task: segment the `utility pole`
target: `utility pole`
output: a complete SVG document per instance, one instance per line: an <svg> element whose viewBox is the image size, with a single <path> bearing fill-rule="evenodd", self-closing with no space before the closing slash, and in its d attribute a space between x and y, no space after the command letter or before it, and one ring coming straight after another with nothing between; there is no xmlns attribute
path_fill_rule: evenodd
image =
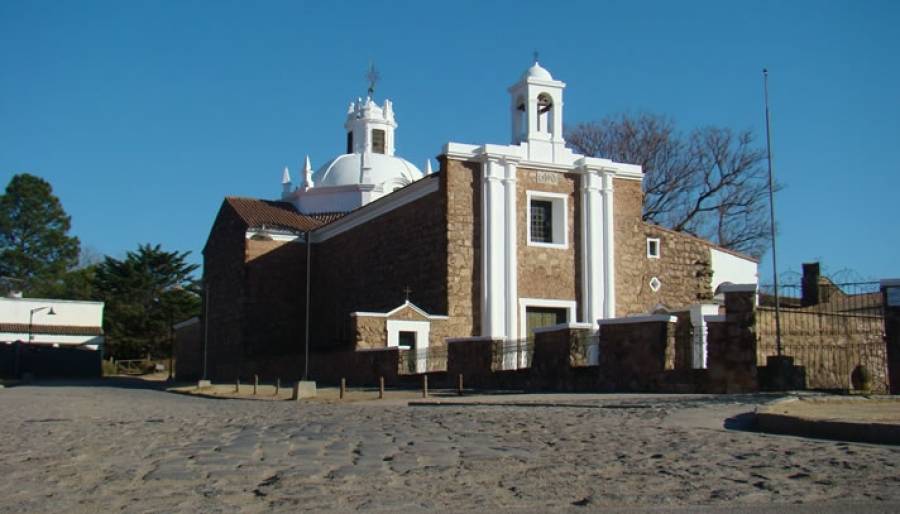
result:
<svg viewBox="0 0 900 514"><path fill-rule="evenodd" d="M776 249L776 229L775 220L774 187L772 153L772 141L770 123L770 118L768 96L768 74L767 69L763 68L765 111L767 146L768 174L769 205L770 203L770 231L772 251L773 280L775 303L776 339L776 348L778 356L782 356L782 349L780 315L780 303L778 281Z"/></svg>

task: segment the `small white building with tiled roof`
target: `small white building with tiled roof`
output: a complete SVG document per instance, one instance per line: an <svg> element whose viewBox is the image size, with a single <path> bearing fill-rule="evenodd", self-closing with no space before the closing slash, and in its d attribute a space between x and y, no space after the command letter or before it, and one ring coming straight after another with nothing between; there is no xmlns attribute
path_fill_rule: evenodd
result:
<svg viewBox="0 0 900 514"><path fill-rule="evenodd" d="M97 350L102 348L104 339L102 326L104 302L8 297L0 299L0 344L11 344L18 342L47 346L68 347L80 347L84 349Z"/></svg>

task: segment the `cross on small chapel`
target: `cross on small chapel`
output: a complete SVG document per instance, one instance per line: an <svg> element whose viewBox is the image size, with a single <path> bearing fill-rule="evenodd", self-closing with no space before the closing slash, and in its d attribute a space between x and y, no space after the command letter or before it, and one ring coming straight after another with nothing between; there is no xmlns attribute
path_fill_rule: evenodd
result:
<svg viewBox="0 0 900 514"><path fill-rule="evenodd" d="M537 64L538 62L539 53L536 49L533 53L533 58L534 64Z"/></svg>
<svg viewBox="0 0 900 514"><path fill-rule="evenodd" d="M403 291L405 294L405 299L408 303L410 294L412 291L408 285L403 289Z"/></svg>

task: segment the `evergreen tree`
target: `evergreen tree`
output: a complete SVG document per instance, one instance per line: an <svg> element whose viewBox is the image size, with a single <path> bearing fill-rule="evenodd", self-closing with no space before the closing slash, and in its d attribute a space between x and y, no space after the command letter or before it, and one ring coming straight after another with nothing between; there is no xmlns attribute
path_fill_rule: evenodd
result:
<svg viewBox="0 0 900 514"><path fill-rule="evenodd" d="M109 257L97 266L93 282L97 296L105 302L104 329L107 340L107 353L117 358L137 358L149 354L160 357L168 355L170 351L171 325L199 314L201 301L192 274L199 266L184 262L190 252L168 252L161 249L160 245L152 246L148 244L139 246L137 251L128 252L125 259L119 260Z"/></svg>
<svg viewBox="0 0 900 514"><path fill-rule="evenodd" d="M12 178L0 200L0 275L12 278L17 286L27 293L48 283L56 281L77 264L79 252L78 238L68 235L71 219L66 213L60 201L53 193L50 184L41 178L30 174L18 174Z"/></svg>

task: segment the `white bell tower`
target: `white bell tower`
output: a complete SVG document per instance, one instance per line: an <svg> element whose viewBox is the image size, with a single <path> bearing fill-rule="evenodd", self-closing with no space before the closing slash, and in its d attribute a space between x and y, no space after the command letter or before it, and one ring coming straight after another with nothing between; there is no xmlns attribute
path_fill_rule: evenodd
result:
<svg viewBox="0 0 900 514"><path fill-rule="evenodd" d="M563 91L566 86L563 82L554 80L549 72L539 64L536 57L534 63L522 76L519 82L509 88L511 100L512 144L521 144L527 148L526 159L538 162L559 162L570 153L565 147L563 135Z"/></svg>

